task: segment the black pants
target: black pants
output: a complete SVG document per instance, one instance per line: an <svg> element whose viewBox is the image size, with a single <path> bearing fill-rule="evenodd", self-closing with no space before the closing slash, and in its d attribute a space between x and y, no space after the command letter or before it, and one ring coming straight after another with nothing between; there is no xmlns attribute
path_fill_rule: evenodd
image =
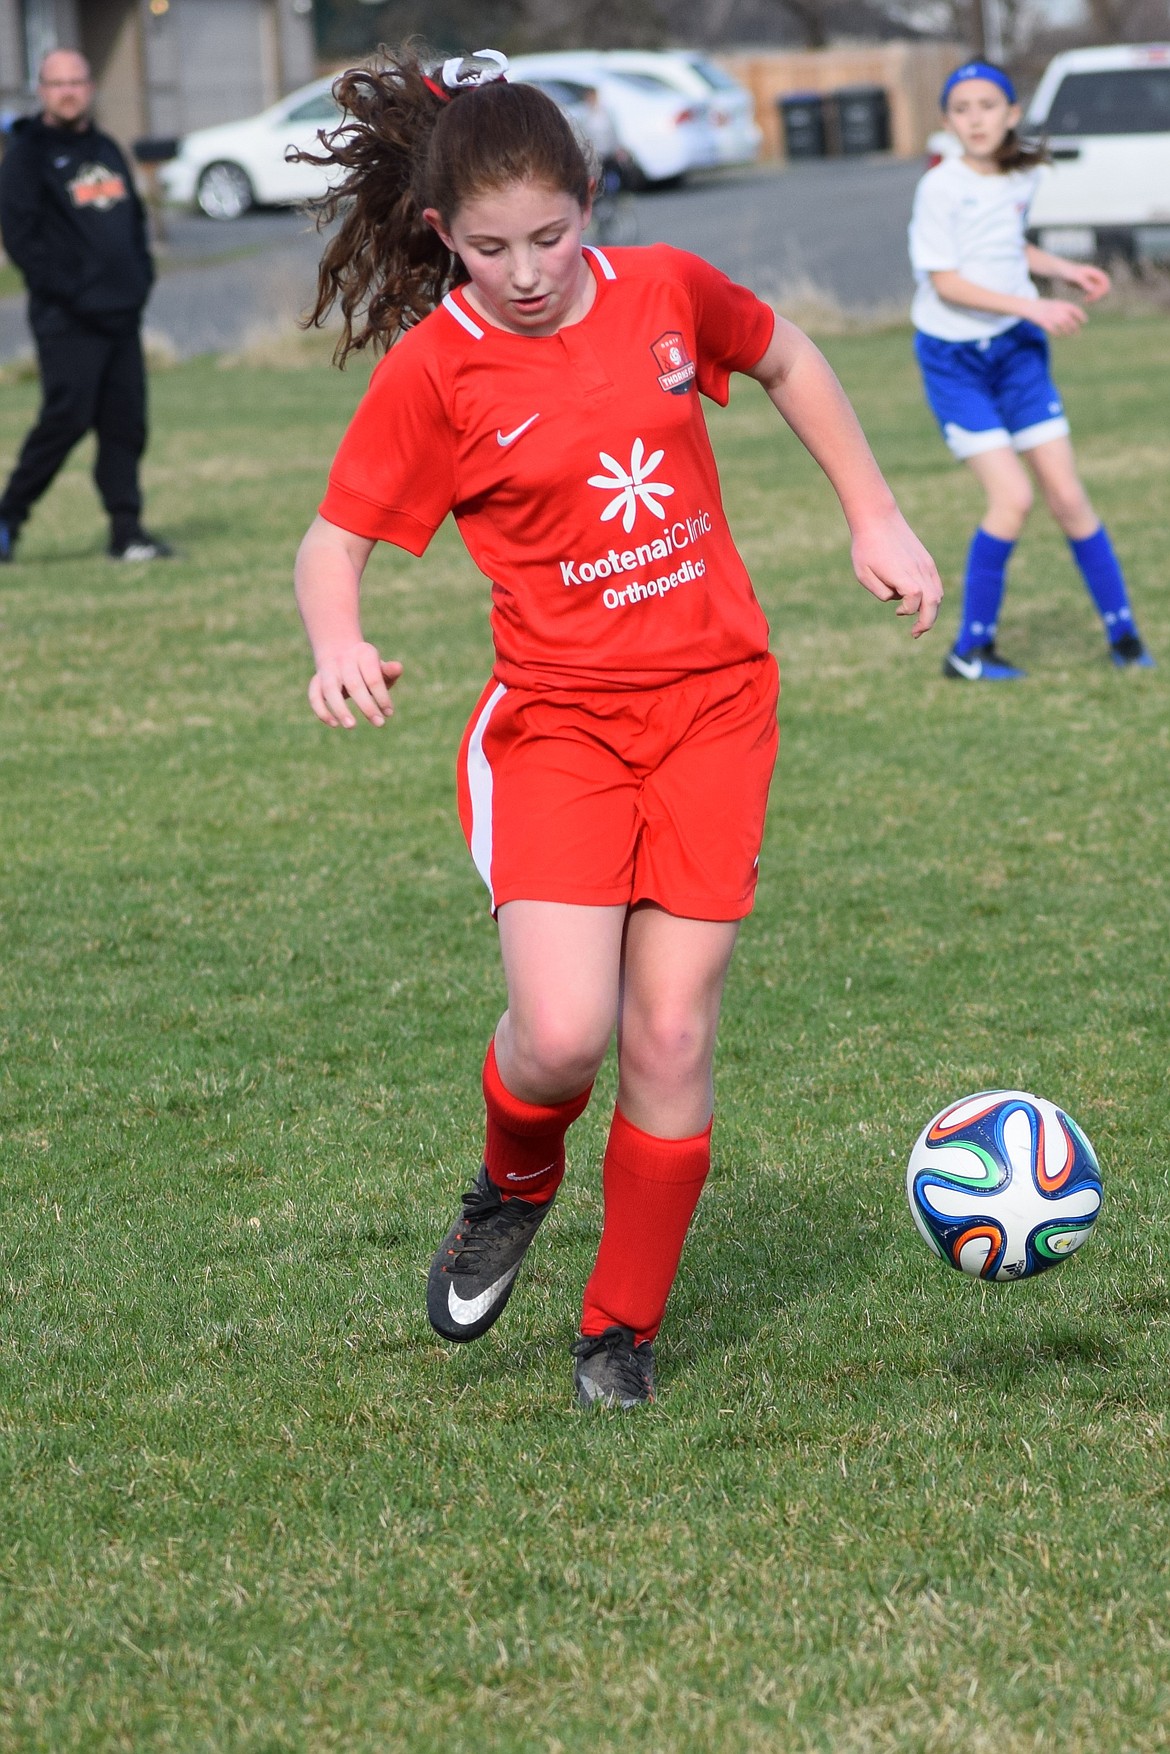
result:
<svg viewBox="0 0 1170 1754"><path fill-rule="evenodd" d="M137 468L146 444L146 380L137 313L111 324L111 334L83 324L57 308L30 314L41 376L42 404L36 424L28 434L0 502L0 520L18 529L80 439L92 429L98 437L93 479L116 533L134 530L142 507Z"/></svg>

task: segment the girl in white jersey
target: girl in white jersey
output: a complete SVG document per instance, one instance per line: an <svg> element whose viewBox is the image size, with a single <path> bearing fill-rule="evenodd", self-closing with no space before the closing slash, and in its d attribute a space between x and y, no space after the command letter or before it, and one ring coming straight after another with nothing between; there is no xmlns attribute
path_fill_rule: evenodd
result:
<svg viewBox="0 0 1170 1754"><path fill-rule="evenodd" d="M973 681L1009 681L1025 674L997 651L996 634L1008 563L1033 501L1025 458L1069 546L1102 619L1112 661L1121 668L1152 664L1134 622L1123 576L1110 541L1079 480L1061 397L1049 374L1047 335L1075 335L1087 319L1081 306L1062 298L1040 298L1031 274L1068 282L1093 303L1109 291L1109 276L1096 266L1069 261L1026 242L1025 227L1044 153L1018 142L1019 108L1010 77L994 64L974 60L953 71L944 85L941 102L948 125L964 149L927 172L917 188L910 230L910 254L918 285L911 313L926 396L953 454L971 468L986 493L986 509L968 552L960 630L942 668L949 678Z"/></svg>
<svg viewBox="0 0 1170 1754"><path fill-rule="evenodd" d="M582 147L556 106L537 89L500 81L502 57L484 54L432 75L412 56L342 77L336 91L346 117L319 156L345 173L332 209L345 214L323 257L316 320L339 299L346 327L340 349L389 345L339 449L324 502L297 555L296 592L315 660L309 704L326 726L383 725L401 668L363 639L358 616L361 572L378 539L420 554L449 511L492 587L493 675L471 716L458 763L461 818L498 922L508 1001L484 1060L485 1160L430 1268L426 1309L445 1339L473 1341L498 1318L565 1171L565 1140L617 1028L618 1095L603 1166L605 1214L597 1262L585 1292L573 1377L581 1404L630 1407L654 1398L653 1345L710 1157L714 1032L739 920L750 910L776 735L776 672L762 615L726 525L698 390L725 402L731 370L752 374L829 475L853 533L853 566L862 585L927 631L942 591L932 562L904 523L829 366L802 334L701 260L671 249L582 250L592 184Z"/></svg>

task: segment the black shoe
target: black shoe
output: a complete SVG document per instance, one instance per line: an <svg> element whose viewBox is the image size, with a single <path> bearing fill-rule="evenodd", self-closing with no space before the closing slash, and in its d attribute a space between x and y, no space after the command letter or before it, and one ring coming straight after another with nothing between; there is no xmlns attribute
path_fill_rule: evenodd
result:
<svg viewBox="0 0 1170 1754"><path fill-rule="evenodd" d="M140 562L173 557L173 550L163 539L146 531L140 527L127 534L111 539L108 550L109 558L124 562Z"/></svg>
<svg viewBox="0 0 1170 1754"><path fill-rule="evenodd" d="M1114 665L1121 668L1138 667L1154 667L1154 660L1136 633L1126 633L1111 644L1111 658Z"/></svg>
<svg viewBox="0 0 1170 1754"><path fill-rule="evenodd" d="M637 1343L632 1329L612 1325L598 1336L581 1336L573 1345L574 1381L579 1403L584 1409L599 1406L627 1409L654 1401L654 1361L652 1344L648 1341Z"/></svg>
<svg viewBox="0 0 1170 1754"><path fill-rule="evenodd" d="M17 528L4 521L0 521L0 564L10 563L14 559L17 536Z"/></svg>
<svg viewBox="0 0 1170 1754"><path fill-rule="evenodd" d="M942 672L946 678L970 681L1007 681L1025 678L1026 672L1013 665L998 651L992 641L962 655L953 649L943 661Z"/></svg>
<svg viewBox="0 0 1170 1754"><path fill-rule="evenodd" d="M507 1303L522 1260L553 1200L539 1204L514 1196L504 1200L482 1166L473 1188L463 1196L462 1211L432 1259L427 1288L427 1314L433 1328L446 1339L464 1343L478 1338L491 1327Z"/></svg>

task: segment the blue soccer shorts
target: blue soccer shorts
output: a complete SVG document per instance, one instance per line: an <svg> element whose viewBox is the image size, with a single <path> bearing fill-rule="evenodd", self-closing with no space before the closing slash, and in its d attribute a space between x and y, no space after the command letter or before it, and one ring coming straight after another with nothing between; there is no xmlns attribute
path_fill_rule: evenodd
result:
<svg viewBox="0 0 1170 1754"><path fill-rule="evenodd" d="M999 335L976 342L951 342L916 331L915 348L927 400L952 454L960 461L1001 447L1023 452L1070 433L1061 397L1050 375L1048 338L1039 327L1023 319Z"/></svg>

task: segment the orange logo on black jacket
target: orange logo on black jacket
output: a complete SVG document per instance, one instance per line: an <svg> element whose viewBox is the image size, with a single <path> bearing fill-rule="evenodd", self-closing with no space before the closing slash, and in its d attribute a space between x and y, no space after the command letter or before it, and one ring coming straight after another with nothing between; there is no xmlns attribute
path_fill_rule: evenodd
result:
<svg viewBox="0 0 1170 1754"><path fill-rule="evenodd" d="M75 207L104 211L127 198L128 192L124 178L120 173L100 164L90 163L81 166L75 177L68 185L70 197Z"/></svg>

